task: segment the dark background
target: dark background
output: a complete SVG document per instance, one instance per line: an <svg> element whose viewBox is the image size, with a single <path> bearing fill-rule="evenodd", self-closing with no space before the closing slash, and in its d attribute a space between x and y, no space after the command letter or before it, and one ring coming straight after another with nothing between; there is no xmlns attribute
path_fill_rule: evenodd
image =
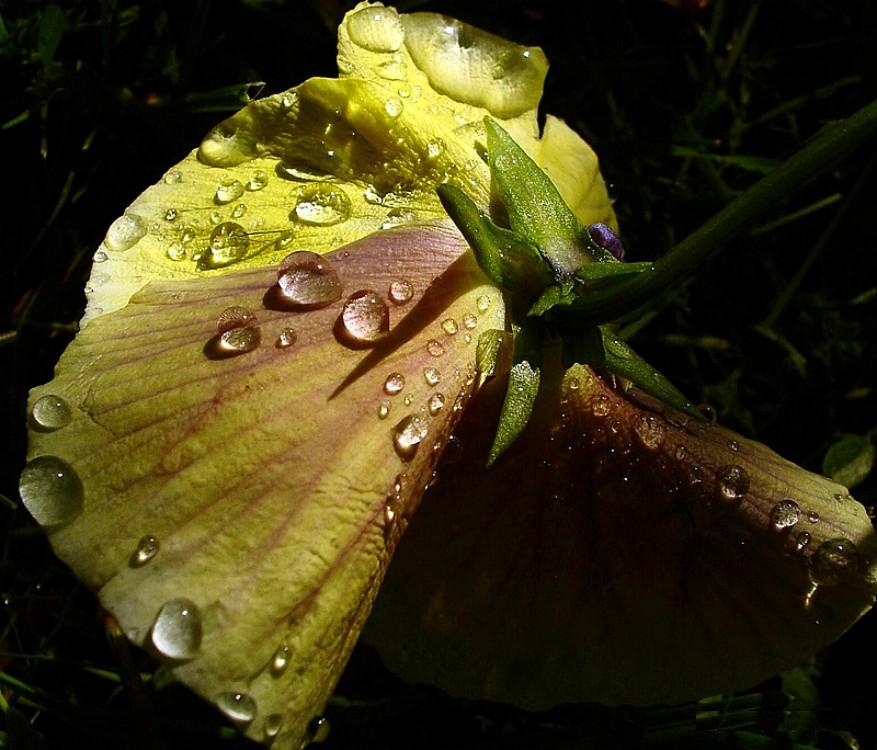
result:
<svg viewBox="0 0 877 750"><path fill-rule="evenodd" d="M246 97L279 92L314 75L334 76L335 28L350 3L270 0L95 2L76 0L56 6L38 2L0 3L0 260L0 406L6 447L0 461L0 685L7 746L24 748L249 747L211 710L141 654L109 649L96 602L52 556L46 541L19 504L16 487L25 452L25 401L28 388L48 380L82 313L91 257L111 221L144 189L193 148L210 126L245 104ZM828 125L874 99L877 77L877 12L871 0L712 1L706 8L674 8L658 0L455 2L399 2L399 10L427 10L449 14L516 41L543 46L551 62L542 109L565 118L595 146L614 199L630 261L657 257ZM877 232L873 210L875 146L871 144L829 174L778 200L773 213L697 277L628 323L637 348L694 400L713 403L721 421L817 472L829 448L847 434L867 436L877 427L875 328ZM430 688L406 686L384 670L374 652L359 647L329 709L332 747L793 747L787 741L825 748L875 745L877 651L873 614L801 672L723 704L730 718L722 726L695 718L696 709L631 711L576 707L530 715L510 707L453 700ZM147 677L147 687L134 696L118 682L128 660ZM131 729L131 702L159 725L159 741ZM877 502L873 476L853 491L868 506ZM800 696L794 711L783 713L791 693Z"/></svg>

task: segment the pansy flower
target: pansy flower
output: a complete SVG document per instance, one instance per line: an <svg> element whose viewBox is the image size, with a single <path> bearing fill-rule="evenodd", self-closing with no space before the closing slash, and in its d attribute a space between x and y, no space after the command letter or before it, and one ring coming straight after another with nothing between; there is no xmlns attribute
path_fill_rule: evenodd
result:
<svg viewBox="0 0 877 750"><path fill-rule="evenodd" d="M382 589L365 635L399 673L461 694L541 707L579 699L624 703L674 702L747 685L793 664L839 635L871 605L875 586L867 558L872 525L844 488L787 463L765 448L675 408L665 387L631 389L621 359L636 359L624 344L608 338L604 367L570 362L553 336L535 337L540 379L522 382L528 406L497 450L497 424L508 425L521 333L516 286L534 284L539 270L511 245L499 247L497 269L445 212L449 190L500 236L517 209L503 186L497 138L533 159L596 250L619 256L611 205L592 150L563 122L548 116L540 133L536 113L548 64L542 54L433 13L400 14L379 4L360 4L339 27L339 79L312 79L287 92L258 100L211 131L198 148L141 195L112 225L96 253L81 330L58 364L54 380L30 393L30 459L21 476L21 497L64 561L91 587L130 639L170 664L178 678L217 706L250 737L288 748L307 740ZM544 241L550 272L535 303L545 310L566 305L578 235Z"/></svg>

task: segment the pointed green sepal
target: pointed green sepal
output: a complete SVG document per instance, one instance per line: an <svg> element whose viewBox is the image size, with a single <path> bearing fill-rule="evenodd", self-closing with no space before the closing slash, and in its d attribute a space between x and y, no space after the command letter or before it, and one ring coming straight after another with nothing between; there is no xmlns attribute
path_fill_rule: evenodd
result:
<svg viewBox="0 0 877 750"><path fill-rule="evenodd" d="M538 292L552 281L552 274L537 248L512 231L497 226L490 221L464 192L449 184L443 184L436 189L444 208L460 230L472 249L478 263L486 275L499 287L513 292L526 291Z"/></svg>
<svg viewBox="0 0 877 750"><path fill-rule="evenodd" d="M476 354L476 367L482 380L492 377L496 374L501 353L506 340L511 338L511 334L505 330L491 329L481 333L477 341Z"/></svg>
<svg viewBox="0 0 877 750"><path fill-rule="evenodd" d="M655 268L654 262L641 262L629 263L617 261L613 257L612 261L591 263L580 268L575 272L575 277L589 284L609 279L614 279L634 274L653 272Z"/></svg>
<svg viewBox="0 0 877 750"><path fill-rule="evenodd" d="M551 180L502 127L489 117L484 120L487 138L488 162L501 199L506 206L512 230L539 248L557 274L567 275L594 259L581 239L581 226Z"/></svg>
<svg viewBox="0 0 877 750"><path fill-rule="evenodd" d="M489 468L511 446L526 426L532 413L539 390L541 379L541 351L538 334L529 327L521 330L516 337L512 366L509 372L508 386L502 407L495 437L491 448L487 464Z"/></svg>
<svg viewBox="0 0 877 750"><path fill-rule="evenodd" d="M527 315L531 317L536 317L541 316L554 307L559 306L568 306L574 303L577 298L576 290L574 284L570 281L566 281L559 284L553 285L545 288L536 301L529 310Z"/></svg>

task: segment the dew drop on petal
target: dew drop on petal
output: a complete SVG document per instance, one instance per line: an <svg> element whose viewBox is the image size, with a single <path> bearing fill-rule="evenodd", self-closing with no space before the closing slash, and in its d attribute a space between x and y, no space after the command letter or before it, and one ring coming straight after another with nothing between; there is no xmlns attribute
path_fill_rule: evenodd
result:
<svg viewBox="0 0 877 750"><path fill-rule="evenodd" d="M477 298L476 305L478 311L483 314L489 309L490 305L490 299L487 295L482 295Z"/></svg>
<svg viewBox="0 0 877 750"><path fill-rule="evenodd" d="M384 400L379 403L377 412L379 419L386 419L390 412L391 408L391 404L388 400Z"/></svg>
<svg viewBox="0 0 877 750"><path fill-rule="evenodd" d="M675 455L676 459L680 461L684 460L688 454L688 449L683 445L681 444L676 447Z"/></svg>
<svg viewBox="0 0 877 750"><path fill-rule="evenodd" d="M391 302L396 305L401 305L407 303L413 298L414 290L412 283L407 280L394 280L390 285L388 293L388 297Z"/></svg>
<svg viewBox="0 0 877 750"><path fill-rule="evenodd" d="M244 194L244 186L238 179L228 179L219 183L216 189L214 200L218 205L226 204L238 199Z"/></svg>
<svg viewBox="0 0 877 750"><path fill-rule="evenodd" d="M297 339L297 334L295 329L287 327L282 329L278 337L276 344L277 348L285 349L293 345Z"/></svg>
<svg viewBox="0 0 877 750"><path fill-rule="evenodd" d="M600 394L592 403L592 411L595 416L602 417L606 416L610 413L611 407L609 399L605 394Z"/></svg>
<svg viewBox="0 0 877 750"><path fill-rule="evenodd" d="M198 654L202 638L202 628L200 611L195 603L188 599L179 598L170 600L161 607L151 630L151 642L155 649L161 654L171 659L182 660L194 658Z"/></svg>
<svg viewBox="0 0 877 750"><path fill-rule="evenodd" d="M728 448L733 452L738 452L739 450L739 442L736 440L731 439L728 443Z"/></svg>
<svg viewBox="0 0 877 750"><path fill-rule="evenodd" d="M858 555L855 543L842 537L822 542L809 559L809 573L811 581L817 585L834 585L840 582L842 575L857 563Z"/></svg>
<svg viewBox="0 0 877 750"><path fill-rule="evenodd" d="M361 290L350 296L344 304L340 319L344 334L355 344L374 344L386 336L389 331L389 310L381 297L373 291Z"/></svg>
<svg viewBox="0 0 877 750"><path fill-rule="evenodd" d="M216 325L218 333L223 333L232 329L251 325L255 323L257 319L254 313L250 310L241 306L230 306L221 312L217 318Z"/></svg>
<svg viewBox="0 0 877 750"><path fill-rule="evenodd" d="M749 488L750 481L747 473L744 468L738 465L726 465L718 468L716 472L716 478L718 495L721 499L732 502L736 502L742 500Z"/></svg>
<svg viewBox="0 0 877 750"><path fill-rule="evenodd" d="M372 205L383 205L384 196L372 185L368 185L363 192L363 197L366 202Z"/></svg>
<svg viewBox="0 0 877 750"><path fill-rule="evenodd" d="M164 217L166 221L171 222L175 221L178 216L178 211L174 208L169 208L165 213Z"/></svg>
<svg viewBox="0 0 877 750"><path fill-rule="evenodd" d="M427 343L426 347L428 352L431 356L438 357L443 355L445 351L443 346L438 340L434 339L430 339Z"/></svg>
<svg viewBox="0 0 877 750"><path fill-rule="evenodd" d="M329 720L325 717L320 717L310 721L308 728L308 739L311 744L319 744L323 743L328 739L330 732L330 725Z"/></svg>
<svg viewBox="0 0 877 750"><path fill-rule="evenodd" d="M174 184L180 184L183 180L183 176L181 172L177 170L168 172L163 179L164 183L169 185Z"/></svg>
<svg viewBox="0 0 877 750"><path fill-rule="evenodd" d="M247 206L243 203L238 203L232 211L232 218L239 219L245 215L247 210Z"/></svg>
<svg viewBox="0 0 877 750"><path fill-rule="evenodd" d="M224 267L240 261L246 256L250 243L250 238L247 232L240 224L233 222L222 222L213 229L210 235L208 248L199 260L198 265L199 269L214 269Z"/></svg>
<svg viewBox="0 0 877 750"><path fill-rule="evenodd" d="M395 395L399 393L404 389L405 383L405 378L400 372L392 372L385 380L383 388L384 392L389 395Z"/></svg>
<svg viewBox="0 0 877 750"><path fill-rule="evenodd" d="M663 442L665 430L662 421L653 415L642 415L635 420L634 425L634 431L644 445L648 448L653 450L658 448Z"/></svg>
<svg viewBox="0 0 877 750"><path fill-rule="evenodd" d="M446 402L445 397L442 393L436 393L431 395L428 401L428 410L430 415L435 416L444 408Z"/></svg>
<svg viewBox="0 0 877 750"><path fill-rule="evenodd" d="M418 415L408 415L397 424L393 431L393 440L395 449L400 458L409 462L414 456L420 444L428 432L426 420Z"/></svg>
<svg viewBox="0 0 877 750"><path fill-rule="evenodd" d="M22 472L19 484L19 494L25 506L37 522L44 526L58 526L69 523L79 515L83 508L83 489L81 481L72 466L58 457L48 455L37 457L28 462Z"/></svg>
<svg viewBox="0 0 877 750"><path fill-rule="evenodd" d="M359 46L376 53L387 52L394 52L399 49L403 42L404 34L401 20L396 10L390 7L373 6L360 10L348 17L346 27L352 41Z"/></svg>
<svg viewBox="0 0 877 750"><path fill-rule="evenodd" d="M711 405L707 403L700 404L695 407L703 416L709 424L715 424L717 420L717 413L715 408Z"/></svg>
<svg viewBox="0 0 877 750"><path fill-rule="evenodd" d="M339 278L331 263L315 253L306 251L297 251L289 255L281 262L278 272L278 284L285 302L295 306L324 307L340 299L342 292L342 286Z"/></svg>
<svg viewBox="0 0 877 750"><path fill-rule="evenodd" d="M250 177L246 185L247 191L255 192L263 189L267 186L268 178L263 170L256 170Z"/></svg>
<svg viewBox="0 0 877 750"><path fill-rule="evenodd" d="M805 531L798 534L796 538L796 549L799 553L801 551L809 545L811 538L810 533Z"/></svg>
<svg viewBox="0 0 877 750"><path fill-rule="evenodd" d="M449 335L455 335L458 331L458 326L456 322L453 318L448 318L441 322L441 326L444 332Z"/></svg>
<svg viewBox="0 0 877 750"><path fill-rule="evenodd" d="M384 109L387 115L392 118L399 117L403 110L403 104L398 98L390 98L385 101L384 105Z"/></svg>
<svg viewBox="0 0 877 750"><path fill-rule="evenodd" d="M257 711L257 706L253 698L246 693L230 692L226 692L220 694L217 698L216 703L220 710L235 722L244 723L249 723L255 718Z"/></svg>
<svg viewBox="0 0 877 750"><path fill-rule="evenodd" d="M345 192L339 188L322 185L310 185L300 192L293 210L293 217L304 224L326 226L337 224L347 220L351 213L351 201Z"/></svg>
<svg viewBox="0 0 877 750"><path fill-rule="evenodd" d="M441 373L436 367L426 367L423 371L424 381L430 386L436 386L441 380Z"/></svg>
<svg viewBox="0 0 877 750"><path fill-rule="evenodd" d="M31 413L32 421L35 428L40 431L49 432L65 427L72 420L72 412L66 401L58 396L50 394L40 398L34 403Z"/></svg>
<svg viewBox="0 0 877 750"><path fill-rule="evenodd" d="M790 498L784 498L775 505L771 511L770 518L771 528L777 531L784 531L792 528L797 524L800 517L800 509L797 503Z"/></svg>
<svg viewBox="0 0 877 750"><path fill-rule="evenodd" d="M818 512L812 510L807 513L807 517L808 521L812 524L818 523L819 519L819 515Z"/></svg>
<svg viewBox="0 0 877 750"><path fill-rule="evenodd" d="M467 329L474 329L477 325L477 318L474 314L470 313L465 313L462 319L463 326Z"/></svg>
<svg viewBox="0 0 877 750"><path fill-rule="evenodd" d="M264 725L264 730L266 738L270 739L276 737L282 727L283 717L279 714L270 714L265 718Z"/></svg>
<svg viewBox="0 0 877 750"><path fill-rule="evenodd" d="M285 643L281 643L272 657L270 665L270 672L274 677L278 677L284 673L288 667L291 655L291 648Z"/></svg>
<svg viewBox="0 0 877 750"><path fill-rule="evenodd" d="M107 261L108 255L102 250L98 250L93 257L93 261L96 263L102 263Z"/></svg>
<svg viewBox="0 0 877 750"><path fill-rule="evenodd" d="M151 535L146 535L139 540L130 558L129 563L132 567L140 567L146 564L156 557L160 549L160 544L157 538Z"/></svg>
<svg viewBox="0 0 877 750"><path fill-rule="evenodd" d="M108 249L115 251L126 251L135 245L147 232L146 222L139 216L135 214L124 214L113 222L107 232L104 243Z"/></svg>
<svg viewBox="0 0 877 750"><path fill-rule="evenodd" d="M258 347L261 341L261 336L260 329L255 326L234 328L226 331L221 334L219 340L219 347L221 351L227 354L242 354L252 351Z"/></svg>

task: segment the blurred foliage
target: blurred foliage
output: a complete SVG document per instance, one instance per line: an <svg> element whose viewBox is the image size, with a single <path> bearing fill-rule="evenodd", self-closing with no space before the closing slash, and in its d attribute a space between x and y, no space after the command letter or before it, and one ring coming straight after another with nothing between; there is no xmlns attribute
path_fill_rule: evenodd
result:
<svg viewBox="0 0 877 750"><path fill-rule="evenodd" d="M106 748L250 747L217 714L115 636L90 595L51 554L47 542L17 503L16 486L25 451L24 408L27 388L50 379L54 364L76 329L91 257L107 226L135 196L196 145L209 126L253 97L282 90L310 76L334 74L335 26L351 2L248 0L173 2L166 0L70 0L62 4L9 0L0 5L0 126L5 188L0 206L2 416L9 447L0 466L0 608L0 706L4 719L0 745L12 748ZM523 43L542 45L552 63L543 107L576 126L597 149L615 201L629 261L656 258L832 121L850 114L876 95L877 7L869 0L778 0L744 3L714 0L698 13L653 0L568 3L508 0L497 14L495 2L406 0L399 9L444 12ZM850 465L852 446L871 445L871 462L857 474L856 498L874 506L873 437L877 419L875 229L869 198L875 191L873 148L786 199L779 195L775 216L733 246L720 260L656 305L622 321L624 335L684 392L714 405L721 420L814 470ZM506 706L453 700L430 688L408 686L385 671L371 650L358 648L327 714L334 726L327 748L636 747L845 748L875 746L875 627L873 614L812 663L743 695L718 697L683 707L634 710L575 705L536 715Z"/></svg>

